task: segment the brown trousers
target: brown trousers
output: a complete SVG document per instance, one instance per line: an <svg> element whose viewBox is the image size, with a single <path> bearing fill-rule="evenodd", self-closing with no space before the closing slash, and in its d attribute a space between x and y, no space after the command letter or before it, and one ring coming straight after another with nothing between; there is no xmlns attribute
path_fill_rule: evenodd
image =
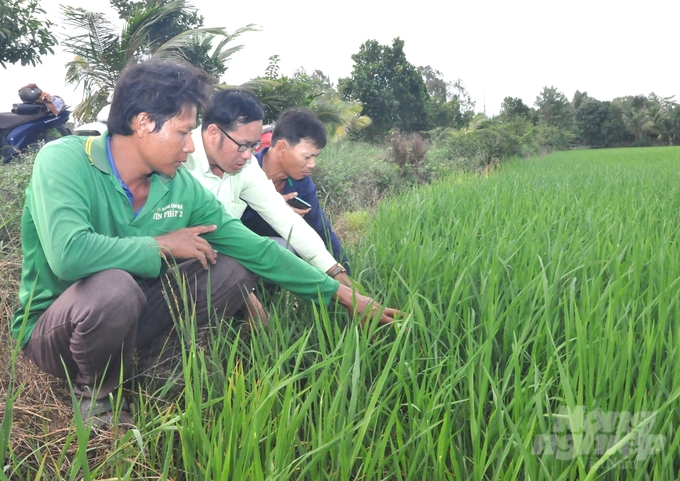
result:
<svg viewBox="0 0 680 481"><path fill-rule="evenodd" d="M197 327L207 325L213 313L220 317L231 317L243 306L245 298L255 285L255 276L230 257L218 254L217 263L205 271L197 260L188 261L166 271L163 275L140 286L130 274L121 270L105 270L74 283L41 315L31 336L23 351L38 367L55 376L70 379L76 395L104 399L133 374L133 357L136 351L138 358L138 371L149 369L161 356L165 345L173 340L175 321L188 309L190 314L195 308L195 322ZM181 295L183 289L191 296L185 307ZM208 295L208 279L211 284Z"/></svg>

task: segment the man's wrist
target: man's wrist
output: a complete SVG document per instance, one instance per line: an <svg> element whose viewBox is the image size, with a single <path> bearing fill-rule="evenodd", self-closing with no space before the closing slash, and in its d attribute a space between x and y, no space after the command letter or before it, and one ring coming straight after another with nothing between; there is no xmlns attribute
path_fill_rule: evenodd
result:
<svg viewBox="0 0 680 481"><path fill-rule="evenodd" d="M346 273L346 269L340 264L339 263L337 264L327 271L327 273L331 278L335 278L337 276L342 273Z"/></svg>

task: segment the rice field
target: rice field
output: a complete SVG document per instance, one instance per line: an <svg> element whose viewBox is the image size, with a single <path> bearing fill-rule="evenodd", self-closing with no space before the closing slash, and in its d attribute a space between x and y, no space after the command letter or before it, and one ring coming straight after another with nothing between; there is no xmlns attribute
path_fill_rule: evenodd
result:
<svg viewBox="0 0 680 481"><path fill-rule="evenodd" d="M288 295L273 296L268 302L272 318L269 329L245 341L230 327L203 332L205 349L198 348L194 331L183 328L185 345L177 381L153 391L141 389L132 394L136 428L114 437L109 448L95 459L80 422L56 453L38 442L29 453L6 446L11 428L6 411L0 430L0 454L7 452L0 477L22 479L321 480L609 480L680 479L680 436L676 436L680 390L680 253L678 248L680 200L680 147L571 151L507 164L489 176L460 176L412 191L381 205L351 253L358 282L384 303L409 313L398 326L357 326L339 309L299 305Z"/></svg>

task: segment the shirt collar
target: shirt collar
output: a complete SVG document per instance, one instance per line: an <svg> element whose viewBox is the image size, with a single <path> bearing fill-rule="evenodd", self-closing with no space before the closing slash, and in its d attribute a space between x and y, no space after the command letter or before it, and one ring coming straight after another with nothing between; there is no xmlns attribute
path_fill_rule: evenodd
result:
<svg viewBox="0 0 680 481"><path fill-rule="evenodd" d="M107 140L110 136L108 130L103 132L100 136L87 137L84 148L91 165L95 167L104 173L111 174L107 150ZM153 176L157 177L163 184L167 184L173 177L153 173Z"/></svg>
<svg viewBox="0 0 680 481"><path fill-rule="evenodd" d="M192 131L192 138L194 145L195 151L189 155L195 158L200 168L200 170L203 176L211 176L218 177L212 171L210 167L209 161L205 152L202 133L202 126L200 125ZM253 155L251 158L246 161L246 165L238 172L231 174L224 171L224 177L237 175L243 171L253 160Z"/></svg>
<svg viewBox="0 0 680 481"><path fill-rule="evenodd" d="M194 145L195 151L189 155L197 160L200 167L200 171L205 175L210 174L211 172L208 159L205 152L202 134L202 129L200 124L197 128L192 131L192 138Z"/></svg>
<svg viewBox="0 0 680 481"><path fill-rule="evenodd" d="M99 136L87 137L84 148L91 165L92 165L101 171L107 174L111 173L108 159L107 148L107 138L110 136L107 130Z"/></svg>

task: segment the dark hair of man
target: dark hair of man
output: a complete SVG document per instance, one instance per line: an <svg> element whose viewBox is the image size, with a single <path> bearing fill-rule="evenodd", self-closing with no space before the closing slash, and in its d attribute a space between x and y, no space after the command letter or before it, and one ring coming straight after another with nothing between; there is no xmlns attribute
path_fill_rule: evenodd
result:
<svg viewBox="0 0 680 481"><path fill-rule="evenodd" d="M276 122L272 136L271 145L274 146L278 140L286 140L288 144L292 147L296 146L301 140L306 140L312 143L316 148L321 149L325 147L327 140L325 127L319 119L311 110L302 108L296 109L288 109L283 111Z"/></svg>
<svg viewBox="0 0 680 481"><path fill-rule="evenodd" d="M213 82L212 77L204 71L182 61L153 58L139 63L132 61L123 71L116 84L107 124L110 134L132 135L131 123L136 115L146 112L155 123L154 132L158 132L168 120L180 114L185 107L195 106L199 112L209 97L210 87Z"/></svg>
<svg viewBox="0 0 680 481"><path fill-rule="evenodd" d="M210 100L203 116L202 123L202 131L206 130L210 124L216 124L227 131L233 131L237 129L241 126L256 121L262 121L264 117L264 110L262 105L255 95L250 91L246 89L224 89L215 93Z"/></svg>

